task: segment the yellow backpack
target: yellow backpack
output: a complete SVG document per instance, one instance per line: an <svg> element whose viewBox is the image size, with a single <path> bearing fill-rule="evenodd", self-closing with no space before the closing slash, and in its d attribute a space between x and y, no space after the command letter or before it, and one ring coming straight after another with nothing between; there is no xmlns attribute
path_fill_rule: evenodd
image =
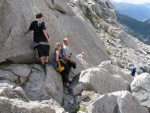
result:
<svg viewBox="0 0 150 113"><path fill-rule="evenodd" d="M65 68L66 67L62 66L60 61L58 61L58 66L57 70L58 72L62 72Z"/></svg>

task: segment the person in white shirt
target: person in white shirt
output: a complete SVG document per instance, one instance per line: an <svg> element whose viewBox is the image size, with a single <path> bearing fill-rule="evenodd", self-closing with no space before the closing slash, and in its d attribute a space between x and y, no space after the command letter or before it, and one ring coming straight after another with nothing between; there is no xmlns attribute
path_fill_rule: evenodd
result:
<svg viewBox="0 0 150 113"><path fill-rule="evenodd" d="M77 55L76 57L79 58L83 58L84 54L84 52L82 52L82 53Z"/></svg>

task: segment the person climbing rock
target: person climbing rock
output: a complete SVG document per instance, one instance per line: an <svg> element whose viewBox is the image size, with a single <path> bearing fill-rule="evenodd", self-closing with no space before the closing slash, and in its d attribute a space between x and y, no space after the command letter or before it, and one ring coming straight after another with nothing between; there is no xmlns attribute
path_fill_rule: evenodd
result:
<svg viewBox="0 0 150 113"><path fill-rule="evenodd" d="M130 68L131 72L131 74L134 78L135 75L136 69L136 67L132 64Z"/></svg>
<svg viewBox="0 0 150 113"><path fill-rule="evenodd" d="M64 85L68 87L69 85L68 80L69 70L68 69L66 60L62 57L60 50L61 50L61 44L60 43L56 43L55 46L55 50L53 56L53 61L52 62L53 66L57 72L58 71L62 76L63 82ZM61 66L61 69L59 69L59 66Z"/></svg>
<svg viewBox="0 0 150 113"><path fill-rule="evenodd" d="M50 40L46 30L45 23L43 20L43 15L42 13L38 13L37 15L36 13L36 20L33 21L30 25L29 29L25 31L24 32L25 35L29 33L30 31L34 31L33 35L34 49L37 49L39 58L42 65L41 67L44 68L45 68L45 67L48 63L49 59L49 55L50 45ZM45 55L45 59L44 61L44 57Z"/></svg>
<svg viewBox="0 0 150 113"><path fill-rule="evenodd" d="M70 51L68 47L69 43L69 42L68 38L64 38L63 40L63 44L61 52L62 52L62 56L66 59L69 72L70 72L71 67L73 67L75 70L76 66L76 61L71 58L72 53ZM69 83L69 73L67 76L67 80Z"/></svg>
<svg viewBox="0 0 150 113"><path fill-rule="evenodd" d="M76 57L80 59L81 58L82 59L84 55L84 52L81 53L76 56Z"/></svg>

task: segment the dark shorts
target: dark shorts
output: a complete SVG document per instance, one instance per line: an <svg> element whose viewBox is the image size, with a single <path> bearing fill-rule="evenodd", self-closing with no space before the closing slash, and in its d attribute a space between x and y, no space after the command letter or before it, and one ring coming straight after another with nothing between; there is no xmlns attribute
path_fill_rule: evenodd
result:
<svg viewBox="0 0 150 113"><path fill-rule="evenodd" d="M39 57L48 56L49 56L49 54L50 46L48 45L39 45L35 48L39 51L38 52Z"/></svg>

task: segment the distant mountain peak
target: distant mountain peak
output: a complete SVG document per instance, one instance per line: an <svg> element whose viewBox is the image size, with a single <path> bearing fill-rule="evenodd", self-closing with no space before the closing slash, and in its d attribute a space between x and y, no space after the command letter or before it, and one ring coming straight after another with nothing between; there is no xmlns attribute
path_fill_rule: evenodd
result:
<svg viewBox="0 0 150 113"><path fill-rule="evenodd" d="M137 1L133 0L124 0L120 1L116 0L110 0L111 2L120 3L135 4L133 5L137 4L135 5L146 4L150 4L150 1L141 1L143 0L139 1L135 0Z"/></svg>
<svg viewBox="0 0 150 113"><path fill-rule="evenodd" d="M130 17L137 19L135 20L144 21L150 19L150 4L149 3L147 4L135 4L123 3L113 2L112 0L112 4L115 6L115 10L119 12L121 14L126 15Z"/></svg>

